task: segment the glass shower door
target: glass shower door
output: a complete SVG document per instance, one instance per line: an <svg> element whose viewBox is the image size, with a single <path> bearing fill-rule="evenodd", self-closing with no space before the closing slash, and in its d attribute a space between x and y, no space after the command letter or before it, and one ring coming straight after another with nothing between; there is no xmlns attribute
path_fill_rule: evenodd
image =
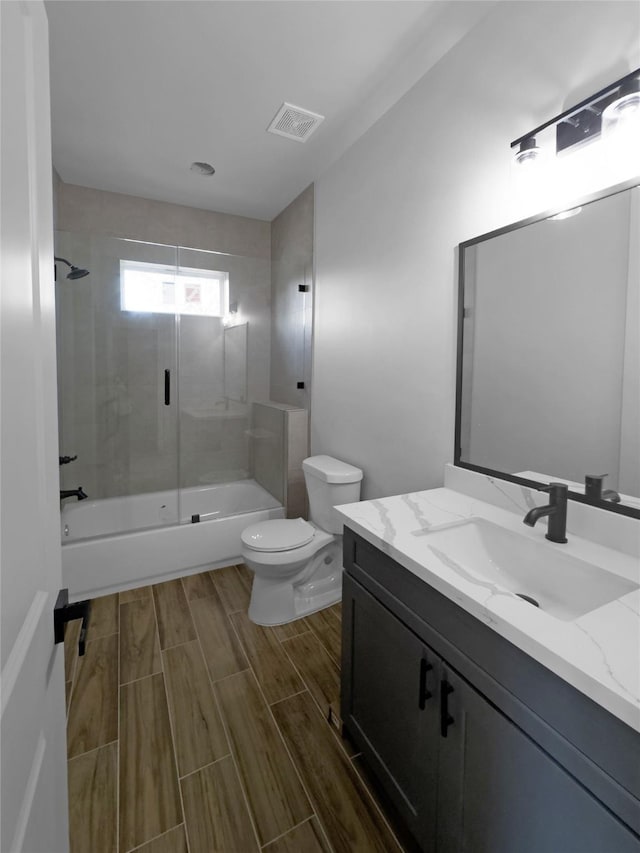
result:
<svg viewBox="0 0 640 853"><path fill-rule="evenodd" d="M189 309L182 312L179 319L180 451L180 483L183 501L183 516L189 516L188 508L198 509L193 500L195 493L209 486L245 479L248 475L247 430L248 426L247 377L247 324L236 327L230 309L230 290L232 286L234 260L232 256L207 251L179 248L178 271L189 287Z"/></svg>
<svg viewBox="0 0 640 853"><path fill-rule="evenodd" d="M178 522L178 491L177 323L175 305L177 251L174 247L80 234L56 233L56 254L89 270L89 275L77 280L66 279L67 267L58 262L56 289L58 348L60 455L78 455L77 461L61 466L61 489L82 485L90 499L104 499L84 535L106 535ZM83 539L81 530L73 532Z"/></svg>
<svg viewBox="0 0 640 853"><path fill-rule="evenodd" d="M181 517L183 521L206 520L275 506L279 503L268 490L254 480L253 445L251 414L253 401L268 399L269 373L270 266L268 260L185 248L178 249L178 274L184 278L189 295L189 307L179 316L179 381L180 393L179 440ZM282 471L282 454L273 463Z"/></svg>

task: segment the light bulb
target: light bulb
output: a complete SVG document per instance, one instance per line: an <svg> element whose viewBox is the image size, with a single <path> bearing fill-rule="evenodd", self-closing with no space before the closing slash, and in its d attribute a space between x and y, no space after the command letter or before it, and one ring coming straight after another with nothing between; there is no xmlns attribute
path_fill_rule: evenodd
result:
<svg viewBox="0 0 640 853"><path fill-rule="evenodd" d="M515 160L518 165L522 167L530 167L535 161L539 159L542 150L536 146L536 141L534 137L524 140L520 145L519 151L515 155Z"/></svg>

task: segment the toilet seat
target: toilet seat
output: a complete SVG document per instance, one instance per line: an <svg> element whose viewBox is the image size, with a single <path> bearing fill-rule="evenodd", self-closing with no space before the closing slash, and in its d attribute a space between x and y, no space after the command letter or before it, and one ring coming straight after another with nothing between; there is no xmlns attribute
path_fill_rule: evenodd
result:
<svg viewBox="0 0 640 853"><path fill-rule="evenodd" d="M246 528L241 535L242 544L253 551L262 552L280 552L294 550L308 544L313 538L316 532L315 528L302 518L273 520L257 523Z"/></svg>

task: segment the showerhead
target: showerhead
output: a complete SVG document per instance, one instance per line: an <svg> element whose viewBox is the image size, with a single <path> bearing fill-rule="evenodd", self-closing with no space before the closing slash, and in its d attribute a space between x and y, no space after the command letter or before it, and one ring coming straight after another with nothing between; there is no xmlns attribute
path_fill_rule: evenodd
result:
<svg viewBox="0 0 640 853"><path fill-rule="evenodd" d="M58 262L62 262L70 267L70 272L66 275L67 279L74 280L82 278L88 275L90 271L86 269L80 268L72 264L67 260L63 258L59 257L55 257L54 261Z"/></svg>
<svg viewBox="0 0 640 853"><path fill-rule="evenodd" d="M71 270L67 275L67 278L73 280L82 278L89 275L89 271L72 265Z"/></svg>

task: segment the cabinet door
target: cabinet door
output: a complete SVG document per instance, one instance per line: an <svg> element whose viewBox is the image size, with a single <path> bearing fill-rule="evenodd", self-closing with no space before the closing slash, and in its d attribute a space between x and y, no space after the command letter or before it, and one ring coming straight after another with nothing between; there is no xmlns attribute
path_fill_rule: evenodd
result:
<svg viewBox="0 0 640 853"><path fill-rule="evenodd" d="M343 610L346 675L343 685L344 690L343 719L350 734L360 748L394 804L425 852L434 851L436 774L438 744L436 686L440 664L434 653L394 616L351 578L344 576Z"/></svg>
<svg viewBox="0 0 640 853"><path fill-rule="evenodd" d="M440 701L443 723L447 718L446 737L441 735L439 757L438 823L438 853L588 853L640 853L640 841L601 804L526 735L457 674L443 664L440 688Z"/></svg>

